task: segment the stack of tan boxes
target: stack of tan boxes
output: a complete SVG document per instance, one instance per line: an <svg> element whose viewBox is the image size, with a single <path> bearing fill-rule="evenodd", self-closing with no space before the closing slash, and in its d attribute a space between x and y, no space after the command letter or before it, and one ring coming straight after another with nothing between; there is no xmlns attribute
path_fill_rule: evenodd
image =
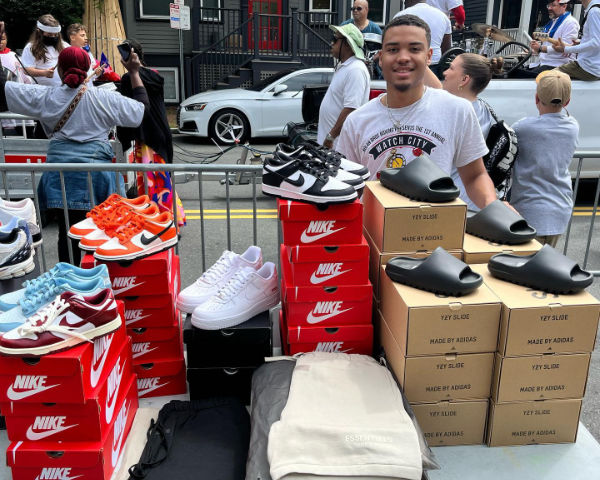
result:
<svg viewBox="0 0 600 480"><path fill-rule="evenodd" d="M486 265L474 265L473 269L484 276L484 283L502 300L502 313L492 392L487 441L491 446L575 442L582 402L585 390L591 354L594 348L600 310L600 303L586 291L571 295L558 295L543 292L505 282L491 276Z"/></svg>
<svg viewBox="0 0 600 480"><path fill-rule="evenodd" d="M503 253L518 255L523 256L533 254L540 250L542 246L539 242L534 239L519 245L506 245L487 240L465 233L463 245L463 261L468 264L480 264L487 263L492 256Z"/></svg>
<svg viewBox="0 0 600 480"><path fill-rule="evenodd" d="M459 298L442 296L393 282L385 273L385 266L390 259L398 255L426 257L439 245L461 259L466 213L466 205L460 200L442 204L427 204L409 200L383 187L377 182L368 182L363 198L365 235L371 246L371 279L375 287L375 303L378 307L375 316L375 323L379 329L379 337L389 363L414 411L430 445L480 444L484 442L501 308L500 300L484 285L474 293Z"/></svg>

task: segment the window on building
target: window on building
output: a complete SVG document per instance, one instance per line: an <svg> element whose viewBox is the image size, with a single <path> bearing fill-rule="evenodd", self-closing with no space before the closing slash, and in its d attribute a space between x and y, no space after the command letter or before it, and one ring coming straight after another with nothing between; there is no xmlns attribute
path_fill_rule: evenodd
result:
<svg viewBox="0 0 600 480"><path fill-rule="evenodd" d="M312 11L324 11L328 12L332 11L332 0L310 0L309 5L309 10Z"/></svg>
<svg viewBox="0 0 600 480"><path fill-rule="evenodd" d="M167 20L170 18L169 15L170 10L169 6L170 2L169 0L139 0L139 4L140 18L147 19L163 19Z"/></svg>
<svg viewBox="0 0 600 480"><path fill-rule="evenodd" d="M384 25L386 22L386 4L389 3L382 0L369 0L369 12L368 16L369 20L373 21L380 25Z"/></svg>
<svg viewBox="0 0 600 480"><path fill-rule="evenodd" d="M201 10L201 21L212 21L221 22L221 11L218 9L222 8L222 0L200 0Z"/></svg>
<svg viewBox="0 0 600 480"><path fill-rule="evenodd" d="M502 5L502 9L501 28L519 28L521 12L522 0L505 0Z"/></svg>
<svg viewBox="0 0 600 480"><path fill-rule="evenodd" d="M179 90L179 72L178 68L174 67L149 67L156 71L163 77L164 81L164 99L165 103L179 103L180 99Z"/></svg>

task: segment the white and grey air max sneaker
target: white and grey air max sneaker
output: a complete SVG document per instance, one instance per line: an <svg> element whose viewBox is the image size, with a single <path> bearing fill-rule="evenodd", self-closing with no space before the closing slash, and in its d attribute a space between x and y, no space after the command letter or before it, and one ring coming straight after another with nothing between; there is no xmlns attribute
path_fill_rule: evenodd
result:
<svg viewBox="0 0 600 480"><path fill-rule="evenodd" d="M266 157L263 166L262 191L266 194L286 199L302 201L319 204L345 203L354 201L357 197L356 189L348 184L334 178L328 168L319 160L315 159L309 155L300 154L296 155L283 155L277 151L273 157Z"/></svg>
<svg viewBox="0 0 600 480"><path fill-rule="evenodd" d="M0 243L0 280L3 280L22 276L32 271L35 267L34 263L32 246L26 232L21 229L14 229L11 234L3 239Z"/></svg>
<svg viewBox="0 0 600 480"><path fill-rule="evenodd" d="M33 201L28 198L18 201L9 201L0 198L0 224L3 225L10 222L12 217L19 217L26 221L33 241L33 246L37 246L42 243L42 236L40 228L37 222L35 207Z"/></svg>

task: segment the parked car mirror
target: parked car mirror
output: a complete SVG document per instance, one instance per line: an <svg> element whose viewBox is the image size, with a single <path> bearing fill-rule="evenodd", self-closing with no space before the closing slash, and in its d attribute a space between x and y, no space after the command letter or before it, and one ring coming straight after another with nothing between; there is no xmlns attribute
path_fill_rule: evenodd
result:
<svg viewBox="0 0 600 480"><path fill-rule="evenodd" d="M286 84L279 84L275 86L273 92L274 96L276 96L285 91L289 88L288 87Z"/></svg>

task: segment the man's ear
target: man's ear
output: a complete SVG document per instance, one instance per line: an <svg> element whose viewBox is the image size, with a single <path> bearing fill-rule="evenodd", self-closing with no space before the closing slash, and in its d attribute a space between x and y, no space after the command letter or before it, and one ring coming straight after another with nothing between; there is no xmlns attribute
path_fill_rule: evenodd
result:
<svg viewBox="0 0 600 480"><path fill-rule="evenodd" d="M427 64L428 66L432 63L431 62L433 51L434 50L430 47L427 53Z"/></svg>
<svg viewBox="0 0 600 480"><path fill-rule="evenodd" d="M541 102L537 93L535 95L535 102L537 106L540 102L541 104Z"/></svg>

